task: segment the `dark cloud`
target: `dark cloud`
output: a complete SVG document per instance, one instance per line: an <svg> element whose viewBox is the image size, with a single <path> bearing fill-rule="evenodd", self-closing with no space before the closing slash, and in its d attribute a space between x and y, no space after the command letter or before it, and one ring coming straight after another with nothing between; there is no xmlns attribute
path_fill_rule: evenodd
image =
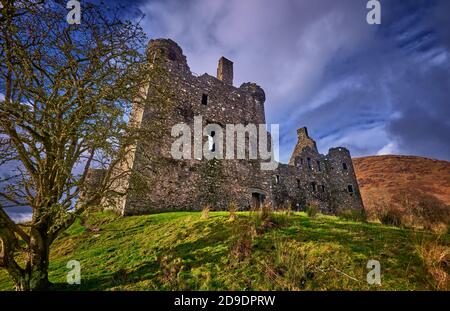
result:
<svg viewBox="0 0 450 311"><path fill-rule="evenodd" d="M382 1L382 26L373 26L366 24L366 0L280 0L216 0L212 1L196 0L143 0L135 1L113 0L107 2L110 7L120 3L124 8L124 14L138 18L144 14L143 27L151 38L170 37L179 43L187 56L192 71L198 74L207 73L215 75L217 61L222 54L235 62L235 85L252 80L264 88L267 96L266 111L268 122L280 124L281 144L281 161L287 161L296 141L296 128L306 125L317 139L320 150L325 153L330 146L341 145L349 147L354 156L391 153L420 155L450 160L449 146L450 136L448 116L450 45L450 0Z"/></svg>
<svg viewBox="0 0 450 311"><path fill-rule="evenodd" d="M393 88L393 100L396 104L395 107L400 116L391 120L387 124L389 132L398 143L399 149L407 153L423 155L424 156L445 159L449 159L450 155L450 106L448 94L448 90L450 83L449 66L437 65L426 69L408 68L403 74L400 81Z"/></svg>
<svg viewBox="0 0 450 311"><path fill-rule="evenodd" d="M267 93L266 111L269 122L280 123L281 145L281 161L287 161L296 139L296 128L306 125L317 139L322 153L334 145L342 145L350 148L354 155L393 153L413 154L446 159L450 158L449 145L448 104L450 28L448 15L450 2L444 0L382 1L382 26L369 26L365 20L367 9L363 0L319 1L294 0L276 1L199 1L172 1L147 1L139 7L148 16L144 21L145 28L151 37L172 37L182 46L194 72L214 74L217 60L222 54L234 60L236 84L247 81L255 81L263 86Z"/></svg>
<svg viewBox="0 0 450 311"><path fill-rule="evenodd" d="M141 7L148 17L144 22L145 28L152 37L170 37L176 40L183 48L193 71L199 73L207 72L214 75L218 58L223 54L235 62L235 85L248 81L258 82L265 90L267 95L266 112L269 122L280 124L282 139L282 160L286 161L295 142L296 128L311 123L292 119L291 115L308 110L310 105L319 100L313 97L319 93L328 96L322 91L324 77L333 61L339 61L359 47L367 45L377 30L367 24L365 2L357 1L263 1L192 1L182 4L178 1L150 1ZM331 130L326 127L320 127L327 132ZM336 92L340 92L336 87L330 86Z"/></svg>

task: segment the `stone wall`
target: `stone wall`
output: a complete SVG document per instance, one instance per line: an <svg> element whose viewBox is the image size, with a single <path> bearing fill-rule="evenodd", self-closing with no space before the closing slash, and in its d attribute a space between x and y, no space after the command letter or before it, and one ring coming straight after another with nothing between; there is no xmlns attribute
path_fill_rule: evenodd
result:
<svg viewBox="0 0 450 311"><path fill-rule="evenodd" d="M226 143L225 124L265 124L264 106L265 96L263 89L253 83L245 83L239 88L232 86L232 69L223 68L217 72L222 74L222 80L207 74L196 76L190 72L186 59L178 45L170 40L151 40L148 51L149 61L155 62L160 61L166 73L166 78L157 77L149 82L148 103L143 113L142 129L152 131L156 123L161 129L160 136L156 138L158 145L148 141L138 142L133 170L136 183L141 185L131 187L124 209L123 215L139 214L164 210L198 210L207 205L212 205L212 209L226 209L232 200L243 208L249 208L253 196L249 189L254 189L267 196L270 190L269 182L259 168L260 164L259 160L213 160L197 159L192 149L190 159L174 160L170 152L172 144L176 138L171 136L171 129L175 124L184 123L192 128L192 138L194 133L194 116L202 116L202 127L211 124L217 124L223 128L223 142ZM174 96L167 105L156 105L150 101L154 100L156 91L154 85L162 85L168 83L170 91ZM225 66L230 66L230 61L221 59ZM207 143L207 137L203 137L201 144ZM218 141L217 148L223 148Z"/></svg>
<svg viewBox="0 0 450 311"><path fill-rule="evenodd" d="M302 149L298 148L295 149L295 159L292 165L280 165L272 180L274 199L275 206L283 206L288 200L296 210L304 210L308 205L315 204L319 206L320 210L324 213L336 214L342 209L363 210L363 205L357 181L349 151L342 147L330 149L327 155L319 154L316 148L311 148L310 146L316 146L315 142L309 137L299 135L299 140L296 147L301 146ZM303 127L299 132L307 133ZM309 140L307 142L303 141L305 139Z"/></svg>

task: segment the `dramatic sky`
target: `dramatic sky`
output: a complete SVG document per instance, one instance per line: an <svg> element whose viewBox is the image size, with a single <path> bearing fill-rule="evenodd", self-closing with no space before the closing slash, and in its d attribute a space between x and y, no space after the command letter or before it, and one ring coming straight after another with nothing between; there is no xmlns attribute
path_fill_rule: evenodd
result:
<svg viewBox="0 0 450 311"><path fill-rule="evenodd" d="M346 146L354 156L381 154L408 154L450 160L450 0L380 0L382 9L381 25L367 25L367 0L141 0L137 1L109 0L108 5L122 4L124 17L139 18L145 15L142 21L145 30L150 38L171 38L179 43L188 59L191 70L197 74L208 73L215 76L218 58L224 56L234 61L234 83L236 87L245 82L256 82L264 88L267 99L265 103L267 122L280 124L280 160L287 163L296 141L296 128L308 126L310 134L316 139L320 151L325 154L331 146ZM15 220L30 216L20 210L16 210Z"/></svg>
<svg viewBox="0 0 450 311"><path fill-rule="evenodd" d="M330 147L339 145L349 148L353 156L381 154L407 154L450 160L450 15L450 0L380 0L382 9L381 25L367 25L367 0L185 0L142 0L116 3L126 4L126 11L133 15L145 14L143 26L150 38L173 38L182 47L192 71L198 74L207 73L215 75L218 58L222 55L234 61L234 81L235 87L246 81L256 82L264 88L267 97L266 106L267 123L280 123L280 159L286 163L296 141L296 128L308 125L310 135L316 138L320 152L326 153Z"/></svg>

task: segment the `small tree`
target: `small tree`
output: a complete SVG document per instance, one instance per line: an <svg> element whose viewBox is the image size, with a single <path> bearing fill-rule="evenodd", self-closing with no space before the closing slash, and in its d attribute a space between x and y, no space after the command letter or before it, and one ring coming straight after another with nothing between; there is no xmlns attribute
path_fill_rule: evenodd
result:
<svg viewBox="0 0 450 311"><path fill-rule="evenodd" d="M139 25L118 18L119 12L83 2L82 20L80 25L69 25L66 20L67 9L56 1L14 0L1 0L0 19L0 92L4 94L0 100L0 168L3 173L0 177L0 267L5 268L11 277L17 290L34 290L45 289L49 287L48 272L50 247L59 234L68 228L78 216L102 198L121 194L110 188L114 178L122 177L114 171L127 155L137 135L128 127L125 115L130 112L132 102L139 102L146 73L144 53L146 38ZM32 220L25 225L14 224L4 209L28 205L32 210ZM106 169L95 191L86 191L86 179L91 167Z"/></svg>

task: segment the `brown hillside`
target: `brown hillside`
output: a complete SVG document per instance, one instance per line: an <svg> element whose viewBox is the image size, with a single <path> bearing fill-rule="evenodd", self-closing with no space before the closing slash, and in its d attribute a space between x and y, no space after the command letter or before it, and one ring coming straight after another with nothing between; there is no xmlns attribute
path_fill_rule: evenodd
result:
<svg viewBox="0 0 450 311"><path fill-rule="evenodd" d="M450 162L412 156L373 156L369 157L354 158L353 161L357 177L366 211L370 214L382 201L388 207L396 206L402 208L407 208L409 199L426 201L429 206L434 205L434 203L446 205L450 210ZM430 204L430 200L434 202Z"/></svg>

